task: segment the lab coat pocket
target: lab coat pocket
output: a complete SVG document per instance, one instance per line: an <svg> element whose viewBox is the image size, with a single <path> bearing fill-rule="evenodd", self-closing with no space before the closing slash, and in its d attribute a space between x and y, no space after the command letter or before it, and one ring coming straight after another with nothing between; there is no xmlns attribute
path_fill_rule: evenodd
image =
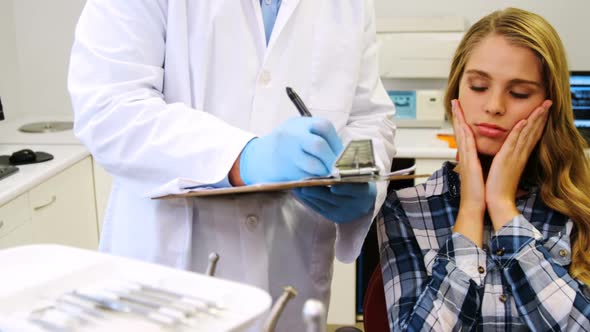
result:
<svg viewBox="0 0 590 332"><path fill-rule="evenodd" d="M358 21L358 15L347 13L340 13L340 16L323 12L319 8L314 27L314 36L312 53L311 90L310 106L314 109L323 110L348 111L351 107L360 68L362 49L362 24Z"/></svg>

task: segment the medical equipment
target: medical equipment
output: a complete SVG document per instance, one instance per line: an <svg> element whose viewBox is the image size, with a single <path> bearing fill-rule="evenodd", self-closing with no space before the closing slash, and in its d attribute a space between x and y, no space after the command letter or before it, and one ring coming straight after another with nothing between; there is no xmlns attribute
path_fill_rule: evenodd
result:
<svg viewBox="0 0 590 332"><path fill-rule="evenodd" d="M407 91L389 90L388 93L396 108L396 112L394 120L398 127L432 127L439 128L444 124L445 118L445 111L443 103L444 96L442 90L411 90Z"/></svg>
<svg viewBox="0 0 590 332"><path fill-rule="evenodd" d="M288 302L296 296L297 296L297 291L291 286L285 286L282 294L276 302L272 309L268 319L265 324L263 331L266 332L274 332L275 330L280 316Z"/></svg>
<svg viewBox="0 0 590 332"><path fill-rule="evenodd" d="M326 332L326 311L325 307L322 302L314 299L310 299L305 302L303 309L303 317L306 324L306 332Z"/></svg>
<svg viewBox="0 0 590 332"><path fill-rule="evenodd" d="M572 71L570 74L570 88L571 92L574 117L574 123L578 130L587 141L590 142L590 71Z"/></svg>
<svg viewBox="0 0 590 332"><path fill-rule="evenodd" d="M209 276L85 250L55 245L31 245L0 250L0 264L4 267L0 285L0 330L43 331L70 332L111 331L164 331L168 330L185 331L245 331L265 316L270 307L271 299L268 293L254 287Z"/></svg>
<svg viewBox="0 0 590 332"><path fill-rule="evenodd" d="M441 127L445 120L445 111L443 103L443 92L454 53L463 35L467 25L465 19L461 17L391 17L377 19L377 38L379 46L378 54L380 75L389 94L396 107L395 122L398 127Z"/></svg>

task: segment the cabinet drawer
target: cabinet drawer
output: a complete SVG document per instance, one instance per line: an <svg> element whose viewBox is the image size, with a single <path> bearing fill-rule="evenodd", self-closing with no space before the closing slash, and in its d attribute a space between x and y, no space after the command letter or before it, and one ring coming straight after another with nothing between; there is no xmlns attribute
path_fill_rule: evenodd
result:
<svg viewBox="0 0 590 332"><path fill-rule="evenodd" d="M0 236L0 249L8 248L12 247L25 245L33 243L32 237L33 231L32 220L27 220L20 224L14 229L7 234Z"/></svg>
<svg viewBox="0 0 590 332"><path fill-rule="evenodd" d="M28 194L23 194L0 207L0 239L20 226L31 219L31 217L28 202Z"/></svg>
<svg viewBox="0 0 590 332"><path fill-rule="evenodd" d="M96 249L98 244L98 238L91 159L88 157L29 191L33 225L33 242L38 243L53 243L89 249Z"/></svg>

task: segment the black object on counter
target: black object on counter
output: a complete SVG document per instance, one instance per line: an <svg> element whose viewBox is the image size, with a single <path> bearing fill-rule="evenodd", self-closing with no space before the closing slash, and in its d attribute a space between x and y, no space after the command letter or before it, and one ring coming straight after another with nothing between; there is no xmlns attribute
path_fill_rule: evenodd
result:
<svg viewBox="0 0 590 332"><path fill-rule="evenodd" d="M0 166L0 179L2 179L15 173L19 171L18 167L12 166Z"/></svg>
<svg viewBox="0 0 590 332"><path fill-rule="evenodd" d="M35 161L37 157L35 152L29 149L23 149L12 153L13 154L9 157L9 161L11 164L26 163L34 162Z"/></svg>
<svg viewBox="0 0 590 332"><path fill-rule="evenodd" d="M2 103L0 98L0 121L4 120L5 119L4 115Z"/></svg>
<svg viewBox="0 0 590 332"><path fill-rule="evenodd" d="M29 149L23 149L15 152L10 155L0 155L0 165L22 165L38 163L48 161L53 159L53 155L48 153L39 151L35 152Z"/></svg>

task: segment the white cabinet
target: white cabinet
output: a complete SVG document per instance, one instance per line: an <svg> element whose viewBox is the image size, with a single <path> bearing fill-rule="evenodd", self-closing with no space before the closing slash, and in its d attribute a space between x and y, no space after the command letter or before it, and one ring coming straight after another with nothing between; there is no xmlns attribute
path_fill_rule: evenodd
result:
<svg viewBox="0 0 590 332"><path fill-rule="evenodd" d="M32 243L31 215L29 207L28 195L24 194L14 199L1 207L0 208L0 248L5 248L17 245Z"/></svg>
<svg viewBox="0 0 590 332"><path fill-rule="evenodd" d="M32 243L53 243L95 250L98 245L98 232L91 157L87 157L78 162L13 200L0 207L0 220L6 225L6 229L0 228L0 247L7 247Z"/></svg>
<svg viewBox="0 0 590 332"><path fill-rule="evenodd" d="M95 185L95 194L97 213L98 224L99 234L102 229L103 219L104 221L104 215L107 205L112 185L112 176L103 168L94 161L93 164L93 170Z"/></svg>
<svg viewBox="0 0 590 332"><path fill-rule="evenodd" d="M96 211L94 196L94 184L92 172L92 162L89 156L66 170L41 184L29 192L29 198L32 211L32 221L34 225L33 238L34 243L54 243L95 250L98 246L98 233Z"/></svg>
<svg viewBox="0 0 590 332"><path fill-rule="evenodd" d="M327 321L329 325L349 325L354 326L356 322L356 263L345 264L335 259L334 261L333 276L331 287L331 296L328 310Z"/></svg>
<svg viewBox="0 0 590 332"><path fill-rule="evenodd" d="M33 227L31 220L25 220L18 228L7 234L4 237L0 238L0 249L12 247L25 245L34 243L32 239Z"/></svg>

